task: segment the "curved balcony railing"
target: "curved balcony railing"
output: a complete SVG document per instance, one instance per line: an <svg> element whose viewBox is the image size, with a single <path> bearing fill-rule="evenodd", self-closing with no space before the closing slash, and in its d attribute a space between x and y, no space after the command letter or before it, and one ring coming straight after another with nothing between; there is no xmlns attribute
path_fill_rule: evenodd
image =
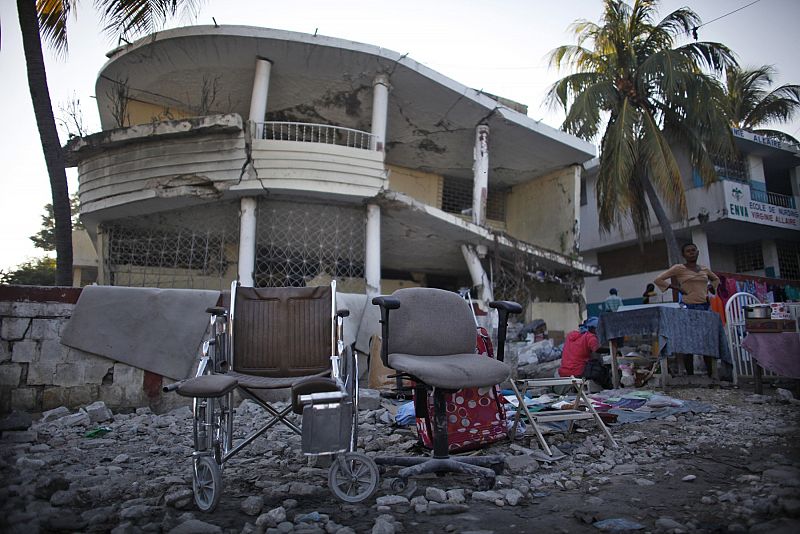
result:
<svg viewBox="0 0 800 534"><path fill-rule="evenodd" d="M269 121L256 123L256 135L258 139L270 140L293 141L330 144L368 150L372 148L372 134L354 129L328 125L296 122L289 122Z"/></svg>
<svg viewBox="0 0 800 534"><path fill-rule="evenodd" d="M795 197L772 192L753 189L751 187L751 198L754 200L776 206L795 209L796 208Z"/></svg>

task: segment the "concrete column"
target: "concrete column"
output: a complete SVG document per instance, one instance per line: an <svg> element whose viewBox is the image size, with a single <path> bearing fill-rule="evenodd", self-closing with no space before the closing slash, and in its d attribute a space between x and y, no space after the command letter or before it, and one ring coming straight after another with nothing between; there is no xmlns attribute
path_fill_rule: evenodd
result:
<svg viewBox="0 0 800 534"><path fill-rule="evenodd" d="M480 293L479 297L483 308L488 310L488 303L494 300L492 284L481 263L479 254L474 246L462 244L461 249L469 270L473 285L480 288Z"/></svg>
<svg viewBox="0 0 800 534"><path fill-rule="evenodd" d="M703 228L696 227L691 229L691 238L693 243L697 246L699 254L697 262L700 264L710 268L711 266L710 255L708 247L708 242L706 233Z"/></svg>
<svg viewBox="0 0 800 534"><path fill-rule="evenodd" d="M255 74L251 96L249 120L259 123L264 122L267 108L267 104L271 67L272 64L270 60L263 58L256 58Z"/></svg>
<svg viewBox="0 0 800 534"><path fill-rule="evenodd" d="M97 285L106 285L110 279L110 274L107 270L108 266L108 251L106 246L107 240L99 224L98 226L97 224L94 244L98 257L98 264Z"/></svg>
<svg viewBox="0 0 800 534"><path fill-rule="evenodd" d="M488 147L489 129L488 125L482 124L476 128L476 132L474 150L474 164L473 168L474 176L472 219L475 224L484 225L486 217L486 204L488 192L489 146Z"/></svg>
<svg viewBox="0 0 800 534"><path fill-rule="evenodd" d="M766 275L772 277L779 278L781 277L777 247L775 240L765 240L762 241L762 254L764 265L764 270Z"/></svg>
<svg viewBox="0 0 800 534"><path fill-rule="evenodd" d="M748 171L751 190L766 191L765 175L762 157L750 154L747 158Z"/></svg>
<svg viewBox="0 0 800 534"><path fill-rule="evenodd" d="M255 252L256 246L256 218L257 202L255 198L246 197L241 199L240 204L240 233L238 263L238 279L242 286L249 287L253 287L254 283Z"/></svg>
<svg viewBox="0 0 800 534"><path fill-rule="evenodd" d="M371 126L371 132L372 136L371 147L374 150L383 152L385 149L385 141L387 125L388 105L388 95L390 87L388 76L384 74L378 74L373 81L373 100Z"/></svg>
<svg viewBox="0 0 800 534"><path fill-rule="evenodd" d="M376 204L368 204L366 218L365 268L366 292L368 299L381 294L381 237L380 232L381 216L380 207Z"/></svg>
<svg viewBox="0 0 800 534"><path fill-rule="evenodd" d="M72 287L81 287L82 275L82 268L79 266L73 266L73 276Z"/></svg>

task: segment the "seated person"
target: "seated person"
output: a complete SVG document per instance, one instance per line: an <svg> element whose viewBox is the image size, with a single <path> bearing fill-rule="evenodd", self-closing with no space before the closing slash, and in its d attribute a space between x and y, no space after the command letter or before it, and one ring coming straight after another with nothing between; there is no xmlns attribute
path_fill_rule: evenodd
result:
<svg viewBox="0 0 800 534"><path fill-rule="evenodd" d="M603 365L600 357L596 355L592 359L593 353L597 352L600 346L596 333L597 326L599 321L597 317L589 317L577 330L568 333L563 348L561 365L558 370L559 376L564 377L573 376L593 380L605 388L611 387L609 370Z"/></svg>

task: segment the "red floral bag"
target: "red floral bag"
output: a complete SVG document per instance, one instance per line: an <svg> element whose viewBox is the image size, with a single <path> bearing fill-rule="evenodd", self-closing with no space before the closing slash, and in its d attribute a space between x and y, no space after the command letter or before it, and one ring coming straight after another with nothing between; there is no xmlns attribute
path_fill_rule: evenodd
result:
<svg viewBox="0 0 800 534"><path fill-rule="evenodd" d="M449 451L456 452L474 450L507 437L506 417L498 386L489 387L462 389L446 396L447 427ZM432 448L433 439L432 420L434 410L433 393L428 391L427 400L429 418L416 417L416 424L419 436L425 447ZM477 353L494 358L494 350L486 328L478 327L477 346Z"/></svg>

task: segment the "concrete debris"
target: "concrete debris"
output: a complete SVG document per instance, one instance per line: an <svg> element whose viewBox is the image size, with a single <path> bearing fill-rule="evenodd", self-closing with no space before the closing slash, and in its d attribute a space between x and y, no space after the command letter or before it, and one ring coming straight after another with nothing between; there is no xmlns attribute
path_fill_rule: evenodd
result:
<svg viewBox="0 0 800 534"><path fill-rule="evenodd" d="M159 416L144 408L131 413L111 413L101 401L74 412L62 407L45 413L39 418L19 412L5 418L0 444L0 532L73 531L126 533L153 532L298 533L505 532L513 522L523 531L645 530L657 533L702 532L756 532L771 524L771 532L798 531L800 514L800 457L797 453L799 413L792 403L778 401L787 394L756 396L737 390L686 389L670 391L671 396L711 403L719 409L709 413L682 413L672 417L609 427L620 445L614 449L593 424L578 422L584 433L549 432L546 437L555 455L545 455L531 429L515 442L500 441L484 452L506 455L504 472L496 477L494 488L479 487L473 477L462 475L413 478L416 490L397 494L388 482L399 469L388 465L373 499L354 505L337 501L327 486L329 458L304 458L300 449L300 437L279 426L271 428L224 465L222 499L214 515L197 511L192 484L192 448L191 412L184 407ZM387 400L378 398L359 412L359 448L371 455L420 455L414 426L394 426ZM249 400L236 408L234 442L266 423L267 415Z"/></svg>

